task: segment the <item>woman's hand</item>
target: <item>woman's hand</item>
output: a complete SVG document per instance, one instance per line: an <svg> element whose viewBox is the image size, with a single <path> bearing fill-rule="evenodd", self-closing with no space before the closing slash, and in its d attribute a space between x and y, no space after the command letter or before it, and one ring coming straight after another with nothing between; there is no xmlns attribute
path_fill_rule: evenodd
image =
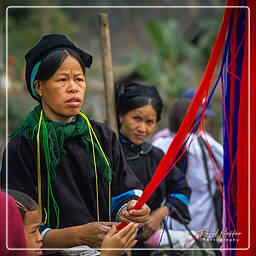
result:
<svg viewBox="0 0 256 256"><path fill-rule="evenodd" d="M138 225L137 223L130 223L120 231L118 231L115 224L105 237L102 244L102 249L101 256L118 256L123 254L127 251L125 250L104 250L104 248L122 248L126 249L134 247L137 242L135 239L137 235Z"/></svg>
<svg viewBox="0 0 256 256"><path fill-rule="evenodd" d="M165 206L163 206L153 211L149 217L144 227L144 232L140 235L138 239L144 241L146 240L158 230L161 229L161 225L163 220L168 214L168 208Z"/></svg>
<svg viewBox="0 0 256 256"><path fill-rule="evenodd" d="M59 229L54 229L49 231L44 238L44 248L68 248L83 245L87 245L92 248L101 248L102 242L106 235L111 229L112 225L117 223L111 222L91 222L86 224Z"/></svg>
<svg viewBox="0 0 256 256"><path fill-rule="evenodd" d="M148 239L150 236L154 234L154 232L161 228L161 221L159 221L159 219L155 216L149 216L149 218L147 222L144 227L144 232L140 234L139 238L138 239L143 241Z"/></svg>
<svg viewBox="0 0 256 256"><path fill-rule="evenodd" d="M144 226L147 221L150 214L150 208L145 204L138 210L134 210L133 208L135 205L137 201L132 199L122 211L120 215L120 221L127 223L134 222L139 224L139 228L140 227Z"/></svg>
<svg viewBox="0 0 256 256"><path fill-rule="evenodd" d="M106 235L111 229L111 227L116 223L110 222L90 222L90 223L82 225L77 227L77 235L79 238L79 243L77 244L85 244L92 248L101 248L101 245Z"/></svg>

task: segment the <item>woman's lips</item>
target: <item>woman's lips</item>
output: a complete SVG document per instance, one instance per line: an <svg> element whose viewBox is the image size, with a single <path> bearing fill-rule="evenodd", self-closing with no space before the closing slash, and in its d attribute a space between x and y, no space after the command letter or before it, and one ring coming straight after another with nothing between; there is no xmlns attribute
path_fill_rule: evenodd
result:
<svg viewBox="0 0 256 256"><path fill-rule="evenodd" d="M66 104L73 107L79 106L81 102L80 98L73 97L75 98L71 98L66 101L65 100L65 104Z"/></svg>
<svg viewBox="0 0 256 256"><path fill-rule="evenodd" d="M147 136L143 135L134 135L135 138L141 140L145 140L145 137Z"/></svg>

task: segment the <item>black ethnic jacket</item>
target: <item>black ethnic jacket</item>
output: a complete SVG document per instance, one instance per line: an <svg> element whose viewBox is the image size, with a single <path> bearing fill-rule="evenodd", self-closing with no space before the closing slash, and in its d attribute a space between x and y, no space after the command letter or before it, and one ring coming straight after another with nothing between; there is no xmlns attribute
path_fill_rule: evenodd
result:
<svg viewBox="0 0 256 256"><path fill-rule="evenodd" d="M68 140L63 144L67 153L63 157L61 162L56 170L56 175L52 180L52 190L60 212L60 228L80 225L90 222L97 221L96 202L96 178L93 166L89 160L88 155L80 138ZM104 125L98 122L91 120L91 124L105 153L109 160L113 173L113 179L111 183L111 199L109 197L109 185L104 183L100 175L98 175L99 211L100 221L109 221L109 201L111 200L111 210L112 220L114 221L119 210L131 199L137 199L142 192L142 188L141 184L127 164L117 137L114 132ZM8 147L8 159L6 159L6 150L4 154L1 175L1 188L6 187L6 175L8 175L8 187L25 193L29 195L37 201L38 196L37 191L37 157L36 142L27 139L22 135L10 140ZM44 155L41 153L42 191L42 198L43 208L47 208L47 175L44 160ZM49 222L48 226L52 228L56 227L56 218L53 207L51 202L50 207L51 214L48 218ZM6 169L6 161L8 161L8 173Z"/></svg>
<svg viewBox="0 0 256 256"><path fill-rule="evenodd" d="M152 177L156 169L164 154L163 151L157 148L151 144L147 142L138 145L131 142L120 133L120 140L125 157L126 161L133 171L144 187L148 184ZM189 201L191 191L184 176L179 169L175 166L171 172L168 175L161 183L156 190L152 195L147 203L152 211L158 208L164 203L169 209L174 194L176 193L175 200L178 200L180 194L181 198L187 198Z"/></svg>

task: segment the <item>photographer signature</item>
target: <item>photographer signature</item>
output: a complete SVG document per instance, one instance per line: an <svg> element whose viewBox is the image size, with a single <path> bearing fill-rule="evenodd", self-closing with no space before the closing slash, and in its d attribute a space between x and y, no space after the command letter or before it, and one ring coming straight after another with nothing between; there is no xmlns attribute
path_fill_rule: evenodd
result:
<svg viewBox="0 0 256 256"><path fill-rule="evenodd" d="M240 236L243 233L235 231L218 230L215 232L211 232L207 230L201 230L197 232L199 233L201 237L207 237L211 236L215 237L219 236L224 237L230 237L228 238Z"/></svg>

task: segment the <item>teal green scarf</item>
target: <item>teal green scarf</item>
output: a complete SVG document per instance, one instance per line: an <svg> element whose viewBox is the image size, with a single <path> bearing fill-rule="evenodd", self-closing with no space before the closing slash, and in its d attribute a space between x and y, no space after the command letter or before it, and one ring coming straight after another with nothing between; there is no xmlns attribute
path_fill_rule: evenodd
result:
<svg viewBox="0 0 256 256"><path fill-rule="evenodd" d="M65 141L77 138L81 138L81 140L84 145L90 161L93 167L92 141L90 136L88 124L82 116L78 115L75 118L73 122L66 124L50 121L47 117L43 115L40 132L41 149L44 153L47 171L48 205L49 206L51 198L55 206L55 214L59 216L59 211L51 189L51 180L57 175L56 170L66 152L64 146ZM15 137L22 134L28 139L36 140L41 109L40 104L31 111L21 125L10 137ZM96 166L105 184L112 179L112 171L102 152L98 143L94 141L94 146L96 161ZM49 211L48 213L48 219L49 217Z"/></svg>

